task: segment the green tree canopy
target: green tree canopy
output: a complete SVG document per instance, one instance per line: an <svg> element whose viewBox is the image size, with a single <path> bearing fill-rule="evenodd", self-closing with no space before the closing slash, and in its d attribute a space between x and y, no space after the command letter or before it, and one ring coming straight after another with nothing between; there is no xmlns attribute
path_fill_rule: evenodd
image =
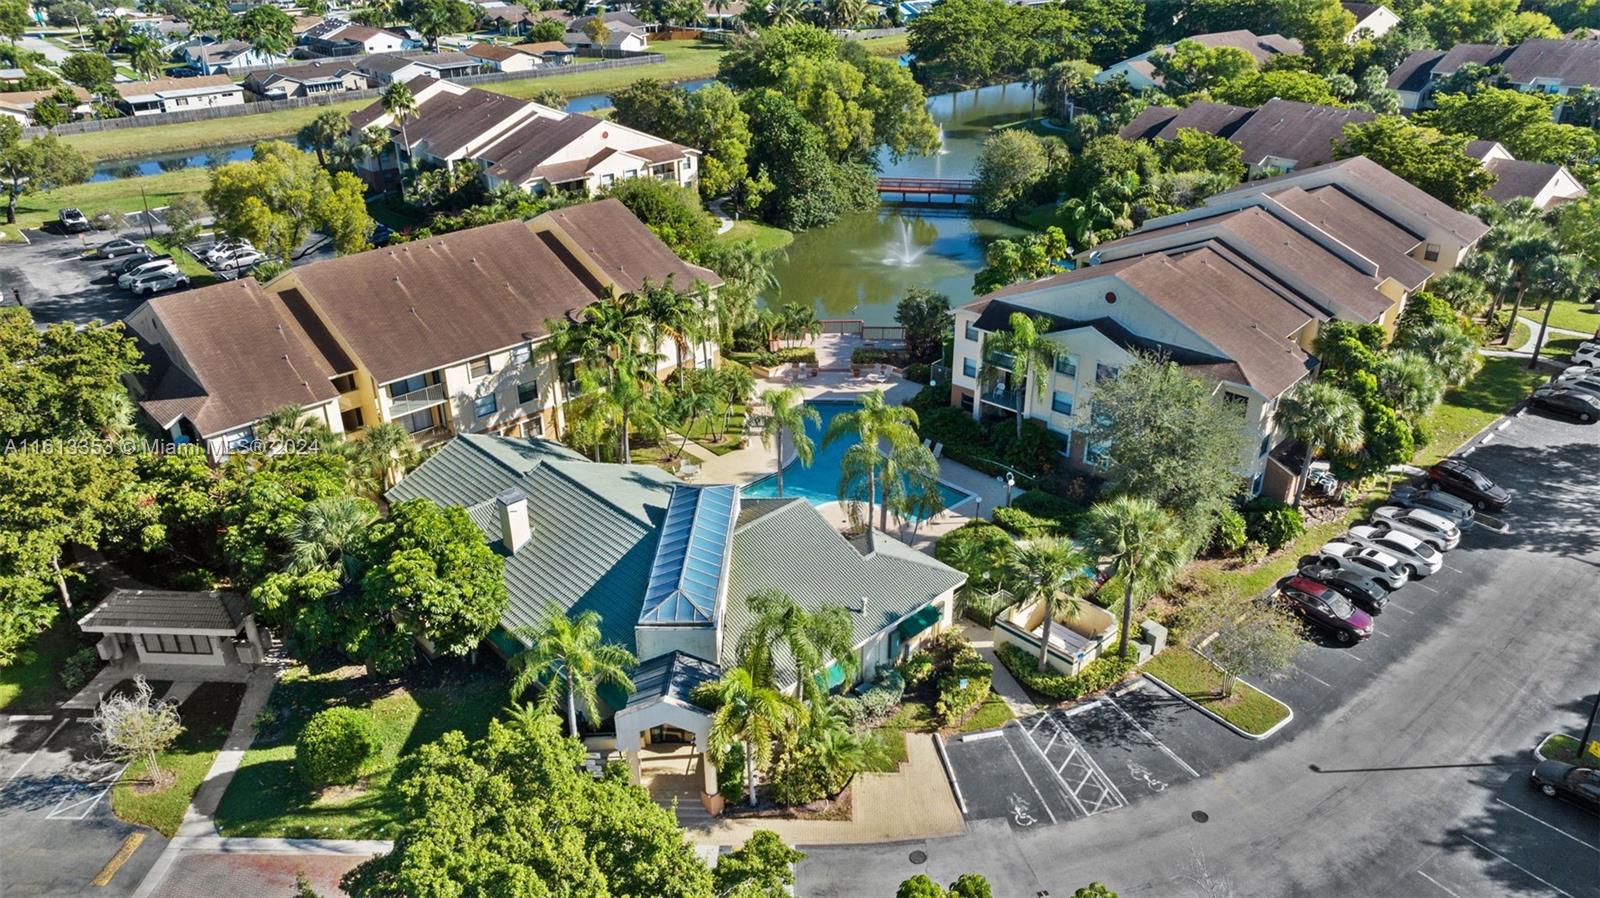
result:
<svg viewBox="0 0 1600 898"><path fill-rule="evenodd" d="M115 78L115 67L111 60L103 54L92 52L73 53L59 64L59 71L66 80L92 92L105 90Z"/></svg>
<svg viewBox="0 0 1600 898"><path fill-rule="evenodd" d="M950 300L947 295L923 287L913 286L908 288L897 306L894 320L904 328L907 348L913 360L923 362L935 362L941 357L944 343L950 337L953 318L950 309Z"/></svg>
<svg viewBox="0 0 1600 898"><path fill-rule="evenodd" d="M1494 175L1465 153L1466 136L1441 133L1436 129L1416 124L1400 117L1384 115L1368 122L1347 125L1344 129L1344 141L1335 144L1335 152L1341 158L1363 155L1440 200L1458 209L1464 209L1479 201L1493 182Z"/></svg>
<svg viewBox="0 0 1600 898"><path fill-rule="evenodd" d="M0 309L0 370L7 372L0 379L0 435L9 440L80 440L117 434L127 427L130 408L124 378L145 370L139 350L121 322L80 328L62 322L39 331L26 308L11 306Z"/></svg>
<svg viewBox="0 0 1600 898"><path fill-rule="evenodd" d="M253 7L242 14L239 19L239 33L260 53L272 55L283 55L295 44L294 20L276 5L268 3Z"/></svg>
<svg viewBox="0 0 1600 898"><path fill-rule="evenodd" d="M743 846L720 857L713 871L713 887L716 895L731 898L788 898L795 879L792 867L805 857L805 853L784 844L777 834L769 830L757 830L745 842Z"/></svg>
<svg viewBox="0 0 1600 898"><path fill-rule="evenodd" d="M316 157L279 140L257 143L250 160L226 164L214 171L203 199L214 212L218 231L231 237L247 239L261 250L288 262L314 229L330 234L338 253L347 254L368 249L367 237L374 223L366 208L364 184L350 172L328 172L319 165Z"/></svg>
<svg viewBox="0 0 1600 898"><path fill-rule="evenodd" d="M654 178L639 177L620 180L606 190L605 195L619 200L644 224L676 253L687 260L698 262L716 234L715 220L702 206L699 198L694 191L674 183Z"/></svg>
<svg viewBox="0 0 1600 898"><path fill-rule="evenodd" d="M909 46L919 82L940 89L961 88L1017 78L1033 68L1045 68L1064 59L1082 59L1090 48L1075 12L1065 4L1021 6L998 0L946 0L911 21L909 28Z"/></svg>
<svg viewBox="0 0 1600 898"><path fill-rule="evenodd" d="M1058 227L1050 226L1042 233L1029 235L1015 240L1005 238L997 239L986 248L985 265L974 277L974 292L980 296L1012 283L1045 277L1063 270L1057 260L1065 259L1070 251L1064 232Z"/></svg>
<svg viewBox="0 0 1600 898"><path fill-rule="evenodd" d="M1416 115L1416 121L1444 132L1500 142L1519 159L1560 164L1587 162L1600 153L1600 135L1590 128L1552 122L1552 111L1559 101L1558 97L1524 92L1514 89L1487 88L1471 93L1435 95L1436 108Z"/></svg>
<svg viewBox="0 0 1600 898"><path fill-rule="evenodd" d="M0 120L0 184L5 191L7 224L16 224L16 202L23 195L81 183L89 178L92 168L84 156L71 146L61 141L53 134L26 141L22 140L22 124L8 115Z"/></svg>
<svg viewBox="0 0 1600 898"><path fill-rule="evenodd" d="M1236 80L1257 70L1255 59L1242 49L1227 46L1212 48L1191 40L1181 40L1170 50L1152 56L1155 71L1163 80L1163 88L1170 94L1177 96L1208 89L1221 82Z"/></svg>
<svg viewBox="0 0 1600 898"><path fill-rule="evenodd" d="M1327 80L1314 72L1286 70L1252 71L1217 83L1211 90L1212 97L1219 102L1243 106L1258 106L1274 98L1314 104L1335 106L1342 105L1333 93Z"/></svg>
<svg viewBox="0 0 1600 898"><path fill-rule="evenodd" d="M1242 161L1242 151L1238 144L1206 132L1189 128L1180 128L1171 140L1157 141L1156 146L1163 168L1175 172L1208 172L1224 176L1234 181L1244 180L1247 168Z"/></svg>

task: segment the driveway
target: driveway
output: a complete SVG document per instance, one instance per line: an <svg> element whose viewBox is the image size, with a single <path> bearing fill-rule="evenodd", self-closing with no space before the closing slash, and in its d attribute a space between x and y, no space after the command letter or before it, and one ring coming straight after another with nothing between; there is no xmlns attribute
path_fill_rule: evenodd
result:
<svg viewBox="0 0 1600 898"><path fill-rule="evenodd" d="M0 800L0 896L131 896L167 840L151 830L117 821L110 809L109 789L125 765L102 758L87 722L79 717L0 717Z"/></svg>
<svg viewBox="0 0 1600 898"><path fill-rule="evenodd" d="M43 230L26 230L28 244L10 244L0 247L0 304L12 305L19 299L40 325L67 322L83 324L96 319L109 322L123 318L143 301L117 286L108 271L111 261L84 257L84 250L113 239L113 235L102 233L66 235ZM133 239L138 236L125 231L124 235Z"/></svg>
<svg viewBox="0 0 1600 898"><path fill-rule="evenodd" d="M1095 879L1123 894L1150 896L1210 894L1455 898L1502 896L1600 897L1600 822L1574 807L1545 800L1527 786L1531 747L1547 732L1579 730L1599 683L1600 651L1594 602L1600 570L1600 427L1574 425L1529 414L1514 419L1471 453L1472 462L1516 493L1502 534L1475 527L1439 573L1398 591L1371 639L1349 649L1310 647L1292 678L1266 686L1296 709L1295 721L1263 744L1196 726L1196 713L1146 686L1115 696L1116 705L1201 776L1167 779L1140 754L1130 757L1168 788L1130 787L1117 753L1132 745L1108 707L1083 720L1060 721L1130 805L1049 825L1018 826L1010 819L973 819L965 836L889 846L814 847L799 867L799 895L892 894L899 880L921 871L945 882L970 869L988 875L998 896L1065 895Z"/></svg>

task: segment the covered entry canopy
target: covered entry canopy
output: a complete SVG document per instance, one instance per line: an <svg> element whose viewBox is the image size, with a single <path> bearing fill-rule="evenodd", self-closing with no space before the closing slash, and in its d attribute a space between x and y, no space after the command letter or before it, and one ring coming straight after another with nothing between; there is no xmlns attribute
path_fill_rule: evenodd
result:
<svg viewBox="0 0 1600 898"><path fill-rule="evenodd" d="M242 630L249 613L247 601L242 594L229 592L187 592L120 588L114 590L97 606L79 621L80 630L92 633L188 633L198 635L230 637Z"/></svg>
<svg viewBox="0 0 1600 898"><path fill-rule="evenodd" d="M669 726L694 734L696 745L703 750L707 744L712 716L710 712L693 704L692 693L698 685L718 679L722 672L719 665L682 651L674 651L642 661L633 674L635 689L626 706L615 714L615 724L619 749L628 750L641 744L641 735L658 726Z"/></svg>

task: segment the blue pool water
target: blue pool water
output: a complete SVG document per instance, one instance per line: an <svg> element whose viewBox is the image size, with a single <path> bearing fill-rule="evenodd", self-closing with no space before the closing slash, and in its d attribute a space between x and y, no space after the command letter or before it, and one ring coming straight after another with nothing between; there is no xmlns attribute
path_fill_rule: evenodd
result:
<svg viewBox="0 0 1600 898"><path fill-rule="evenodd" d="M839 479L846 451L858 442L854 437L842 438L826 447L822 447L822 437L833 418L852 409L856 403L845 401L814 401L807 403L818 410L821 419L819 426L807 425L807 431L816 446L812 465L806 468L796 460L784 467L784 497L802 497L814 506L837 502ZM777 497L777 481L774 473L755 481L743 488L742 496L758 498ZM969 494L940 483L941 507L948 508L969 498ZM882 488L880 484L874 501L882 501Z"/></svg>

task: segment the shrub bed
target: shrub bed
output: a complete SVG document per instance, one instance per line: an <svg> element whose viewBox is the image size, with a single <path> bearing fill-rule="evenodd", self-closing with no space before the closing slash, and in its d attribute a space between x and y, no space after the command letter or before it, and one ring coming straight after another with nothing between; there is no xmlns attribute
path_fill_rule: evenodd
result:
<svg viewBox="0 0 1600 898"><path fill-rule="evenodd" d="M1251 542L1259 543L1267 547L1269 551L1275 551L1303 534L1305 529L1303 516L1300 511L1280 501L1267 498L1256 498L1245 504L1243 511L1247 538Z"/></svg>
<svg viewBox="0 0 1600 898"><path fill-rule="evenodd" d="M1061 673L1052 668L1042 672L1037 670L1037 655L1008 642L997 647L997 654L1005 668L1030 691L1054 700L1071 700L1109 688L1119 682L1135 669L1138 655L1132 653L1126 660L1114 653L1097 658L1076 676Z"/></svg>
<svg viewBox="0 0 1600 898"><path fill-rule="evenodd" d="M918 413L921 437L943 444L945 456L996 477L1011 468L1025 476L1035 478L1046 476L1054 469L1059 457L1060 439L1035 421L1026 422L1019 436L1013 423L1007 422L992 423L975 421L970 414L950 405L948 389L928 386L906 404Z"/></svg>
<svg viewBox="0 0 1600 898"><path fill-rule="evenodd" d="M370 716L352 708L340 706L320 711L310 719L295 743L295 760L297 772L311 786L354 783L381 749L381 739Z"/></svg>
<svg viewBox="0 0 1600 898"><path fill-rule="evenodd" d="M817 363L816 351L810 347L793 347L774 351L734 352L726 353L724 357L745 366L757 365L769 368L788 363Z"/></svg>
<svg viewBox="0 0 1600 898"><path fill-rule="evenodd" d="M974 648L968 646L955 654L948 669L941 674L937 681L937 697L935 703L935 712L946 725L961 721L984 701L990 693L992 681L992 666L981 657Z"/></svg>
<svg viewBox="0 0 1600 898"><path fill-rule="evenodd" d="M1087 516L1089 509L1086 504L1039 489L1034 489L1020 493L1011 504L1011 508L1024 512L1053 526L1059 535L1075 535Z"/></svg>

